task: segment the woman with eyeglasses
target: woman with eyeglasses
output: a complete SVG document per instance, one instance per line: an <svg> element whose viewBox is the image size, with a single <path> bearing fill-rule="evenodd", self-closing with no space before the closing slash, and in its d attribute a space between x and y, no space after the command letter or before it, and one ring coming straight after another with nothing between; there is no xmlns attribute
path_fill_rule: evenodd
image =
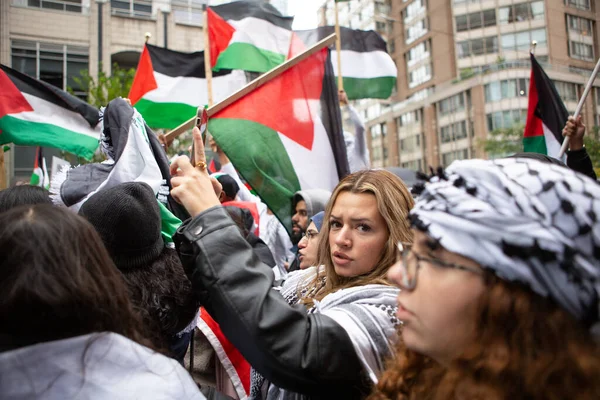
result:
<svg viewBox="0 0 600 400"><path fill-rule="evenodd" d="M302 399L314 397L332 399L353 399L365 397L381 372L386 358L392 354L398 321L394 314L398 290L386 281L387 270L396 262L397 242L412 242L412 236L407 217L414 200L405 185L391 172L367 170L346 176L336 187L324 215L318 245L317 265L291 274L280 292L272 288L273 276L268 267L260 263L220 205L208 175L204 169L194 168L186 158L178 158L172 166L173 196L185 206L193 218L181 227L175 241L194 289L211 315L219 324L224 334L253 367L250 397L256 399ZM202 149L202 141L196 128L193 133L197 149ZM195 160L204 160L203 152L197 152Z"/></svg>
<svg viewBox="0 0 600 400"><path fill-rule="evenodd" d="M309 221L308 226L304 235L298 244L299 261L300 261L299 266L301 270L307 269L309 267L317 265L318 240L323 221L324 211L321 211L313 216Z"/></svg>
<svg viewBox="0 0 600 400"><path fill-rule="evenodd" d="M600 399L600 355L598 346L589 330L599 320L598 297L600 269L600 187L591 179L560 166L545 164L536 160L515 158L492 161L474 160L456 162L426 185L410 215L415 234L413 245L400 243L398 261L389 272L388 278L400 287L397 316L403 323L396 358L390 362L370 399Z"/></svg>

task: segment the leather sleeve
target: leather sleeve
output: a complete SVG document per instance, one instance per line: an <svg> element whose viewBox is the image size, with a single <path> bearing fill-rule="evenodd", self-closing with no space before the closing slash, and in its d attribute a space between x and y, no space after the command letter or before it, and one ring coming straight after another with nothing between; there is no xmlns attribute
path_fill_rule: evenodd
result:
<svg viewBox="0 0 600 400"><path fill-rule="evenodd" d="M270 268L261 263L222 207L217 206L210 209L182 225L177 234L175 240L187 274L199 299L211 315L220 325L223 332L255 369L276 386L295 392L323 395L327 392L339 395L348 394L351 388L363 387L364 377L361 365L348 335L343 328L330 318L319 314L308 315L303 305L289 306L279 292L272 290L273 274Z"/></svg>

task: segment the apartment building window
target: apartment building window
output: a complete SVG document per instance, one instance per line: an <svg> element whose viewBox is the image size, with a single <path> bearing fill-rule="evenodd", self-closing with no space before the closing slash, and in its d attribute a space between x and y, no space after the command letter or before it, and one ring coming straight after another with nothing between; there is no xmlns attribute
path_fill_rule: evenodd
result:
<svg viewBox="0 0 600 400"><path fill-rule="evenodd" d="M485 85L484 89L486 102L491 102L518 97L522 97L527 96L529 84L529 79L522 78L520 79L514 79L491 82L491 83Z"/></svg>
<svg viewBox="0 0 600 400"><path fill-rule="evenodd" d="M172 9L175 23L186 24L197 26L202 26L203 22L203 10L208 0L171 0Z"/></svg>
<svg viewBox="0 0 600 400"><path fill-rule="evenodd" d="M533 40L537 41L537 45L540 47L546 47L547 43L546 32L544 28L539 29L514 33L509 33L501 35L501 46L504 51L518 51L529 50Z"/></svg>
<svg viewBox="0 0 600 400"><path fill-rule="evenodd" d="M462 160L467 159L469 158L468 153L468 149L463 149L442 154L442 162L444 167L446 167L450 165L453 161L458 160Z"/></svg>
<svg viewBox="0 0 600 400"><path fill-rule="evenodd" d="M424 60L430 57L430 51L431 43L429 39L420 43L414 47L409 50L405 55L406 59L407 66L411 66L414 65L420 61Z"/></svg>
<svg viewBox="0 0 600 400"><path fill-rule="evenodd" d="M408 44L423 36L427 33L427 26L428 26L426 18L420 20L408 27L405 31L405 40L406 44Z"/></svg>
<svg viewBox="0 0 600 400"><path fill-rule="evenodd" d="M371 138L374 139L380 138L382 133L381 130L381 126L380 124L376 124L370 128Z"/></svg>
<svg viewBox="0 0 600 400"><path fill-rule="evenodd" d="M409 72L409 89L417 86L432 79L432 67L430 62L429 64L423 65L419 67L414 70Z"/></svg>
<svg viewBox="0 0 600 400"><path fill-rule="evenodd" d="M74 77L80 77L82 71L88 69L89 60L88 47L65 45L60 45L30 41L18 40L11 41L11 56L12 68L46 82L65 91L69 86L73 89L76 95L84 99L88 96L85 90L76 83Z"/></svg>
<svg viewBox="0 0 600 400"><path fill-rule="evenodd" d="M400 148L401 152L412 152L415 150L419 149L421 146L420 134L416 134L418 135L414 135L401 139L400 142Z"/></svg>
<svg viewBox="0 0 600 400"><path fill-rule="evenodd" d="M37 8L54 10L61 11L73 12L82 13L82 0L27 0L27 6Z"/></svg>
<svg viewBox="0 0 600 400"><path fill-rule="evenodd" d="M422 170L422 161L420 158L419 160L415 160L401 163L401 167L404 168L410 169L415 171L419 171Z"/></svg>
<svg viewBox="0 0 600 400"><path fill-rule="evenodd" d="M480 38L462 41L457 43L457 50L459 58L464 58L476 55L489 54L498 52L498 40L497 36L488 36L490 37Z"/></svg>
<svg viewBox="0 0 600 400"><path fill-rule="evenodd" d="M412 111L414 112L409 112L401 115L401 116L396 119L396 121L398 128L403 127L417 123L420 121L420 115L419 111Z"/></svg>
<svg viewBox="0 0 600 400"><path fill-rule="evenodd" d="M406 22L407 22L418 15L425 10L425 6L424 4L425 0L415 0L410 4L402 11L402 15L405 23Z"/></svg>
<svg viewBox="0 0 600 400"><path fill-rule="evenodd" d="M570 101L577 102L579 99L577 91L577 84L569 82L559 81L554 81L554 84L560 96L563 101Z"/></svg>
<svg viewBox="0 0 600 400"><path fill-rule="evenodd" d="M487 114L487 121L488 133L498 129L506 129L519 126L525 124L527 116L527 110L513 109L515 110L509 110L499 111Z"/></svg>
<svg viewBox="0 0 600 400"><path fill-rule="evenodd" d="M111 0L111 4L112 14L115 15L126 16L140 18L152 18L152 0Z"/></svg>
<svg viewBox="0 0 600 400"><path fill-rule="evenodd" d="M574 16L570 15L567 15L567 19L569 31L573 31L578 33L584 36L592 36L592 21L588 19Z"/></svg>
<svg viewBox="0 0 600 400"><path fill-rule="evenodd" d="M522 3L498 8L498 20L499 24L503 24L526 21L529 20L544 19L544 1L533 1L535 2Z"/></svg>
<svg viewBox="0 0 600 400"><path fill-rule="evenodd" d="M590 10L590 0L565 0L565 5L575 7L584 10Z"/></svg>
<svg viewBox="0 0 600 400"><path fill-rule="evenodd" d="M463 93L458 94L442 100L439 103L439 111L441 115L445 115L451 113L464 110L465 108L465 103Z"/></svg>
<svg viewBox="0 0 600 400"><path fill-rule="evenodd" d="M496 25L496 12L494 8L489 10L485 10L463 15L460 15L455 18L456 24L456 28L457 32L484 27L492 26Z"/></svg>
<svg viewBox="0 0 600 400"><path fill-rule="evenodd" d="M590 61L594 61L593 46L588 44L583 43L574 41L569 41L569 48L570 56L573 58Z"/></svg>
<svg viewBox="0 0 600 400"><path fill-rule="evenodd" d="M466 138L468 135L467 130L466 121L460 121L443 127L440 129L441 137L441 143L447 143Z"/></svg>

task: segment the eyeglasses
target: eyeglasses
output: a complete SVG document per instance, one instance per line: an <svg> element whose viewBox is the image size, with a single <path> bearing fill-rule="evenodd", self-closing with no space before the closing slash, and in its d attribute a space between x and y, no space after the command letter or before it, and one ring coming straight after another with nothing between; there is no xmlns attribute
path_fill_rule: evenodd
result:
<svg viewBox="0 0 600 400"><path fill-rule="evenodd" d="M319 232L310 231L306 231L303 235L304 238L305 236L307 240L310 240L314 238L318 237Z"/></svg>
<svg viewBox="0 0 600 400"><path fill-rule="evenodd" d="M448 268L457 269L475 273L479 275L484 275L483 271L476 268L453 263L449 263L441 260L421 256L412 251L412 245L407 243L398 242L397 246L398 248L397 262L401 260L402 278L400 285L403 289L411 290L416 287L418 271L421 267L420 262L422 261L431 263L441 267Z"/></svg>

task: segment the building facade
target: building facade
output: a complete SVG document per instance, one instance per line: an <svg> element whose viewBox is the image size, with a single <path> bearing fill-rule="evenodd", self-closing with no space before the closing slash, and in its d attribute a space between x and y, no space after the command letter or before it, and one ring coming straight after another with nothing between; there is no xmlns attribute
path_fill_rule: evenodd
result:
<svg viewBox="0 0 600 400"><path fill-rule="evenodd" d="M135 67L144 44L146 33L151 33L149 43L180 51L197 51L203 49L203 7L207 0L1 0L0 5L0 62L63 89L72 88L77 95L86 96L83 88L79 87L75 79L84 70L89 70L91 76L96 76L101 67L108 75L114 62L123 67ZM5 162L9 185L18 180L25 180L30 177L34 160L35 148L15 146L6 153ZM52 155L60 156L60 151L48 148L43 150L49 163Z"/></svg>
<svg viewBox="0 0 600 400"><path fill-rule="evenodd" d="M530 67L529 53L535 41L535 55L555 84L569 112L573 113L583 89L600 54L598 24L600 20L600 3L589 0L395 0L391 4L389 15L381 18L393 25L387 31L388 49L398 68L397 93L387 102L363 102L362 112L369 131L368 141L374 167L399 166L419 170L448 165L454 160L475 157L495 157L503 154L485 154L482 143L494 129L522 126L525 122L528 100ZM583 109L584 123L589 127L600 125L600 80L599 78Z"/></svg>

